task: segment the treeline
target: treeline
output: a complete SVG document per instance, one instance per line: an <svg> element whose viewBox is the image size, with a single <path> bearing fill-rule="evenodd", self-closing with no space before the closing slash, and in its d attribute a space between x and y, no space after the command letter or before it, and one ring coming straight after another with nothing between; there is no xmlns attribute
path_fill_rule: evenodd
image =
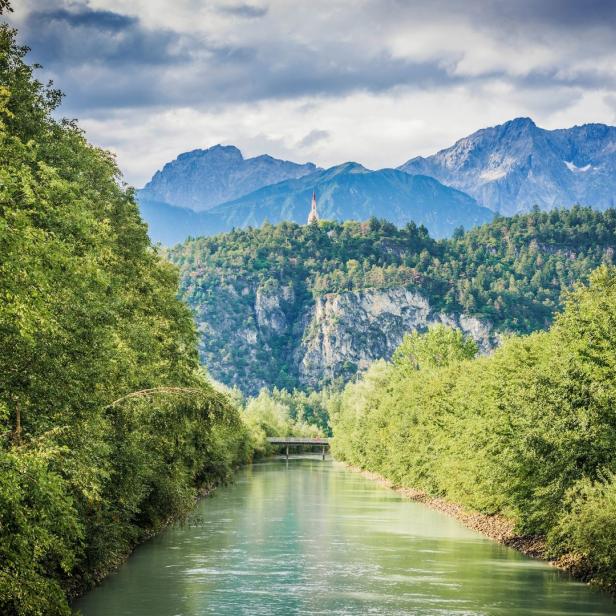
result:
<svg viewBox="0 0 616 616"><path fill-rule="evenodd" d="M362 223L321 221L319 225L302 226L290 223L237 230L223 235L189 240L167 251L168 258L180 267L182 278L182 289L188 302L204 312L210 302L215 309L215 294L220 287L240 280L244 285L268 283L290 284L306 294L306 299L327 293L368 288L414 287L422 291L434 306L450 312L460 312L490 319L498 329L527 333L548 326L555 310L560 308L560 293L586 278L598 265L613 263L616 246L616 210L595 211L590 208L576 206L570 209L531 213L508 218L498 218L492 223L464 232L460 229L452 239L437 241L430 238L425 228L411 223L400 229L388 222L375 219Z"/></svg>
<svg viewBox="0 0 616 616"><path fill-rule="evenodd" d="M43 615L70 614L68 599L96 582L127 556L133 546L191 507L198 492L226 480L235 465L249 457L253 445L237 410L208 384L199 367L194 327L190 312L177 299L177 272L152 249L131 192L122 187L120 175L111 155L89 145L74 122L53 120L52 113L62 98L59 92L38 82L24 59L27 49L16 44L14 30L2 24L0 40L0 614Z"/></svg>
<svg viewBox="0 0 616 616"><path fill-rule="evenodd" d="M289 436L318 437L331 436L328 407L335 392L328 390L306 392L299 390L288 391L283 389L274 388L270 391L264 388L255 396L246 398L237 387L231 388L219 383L215 383L216 388L227 396L233 405L241 411L241 415L249 433L250 449L255 457L270 455L276 453L276 448L269 446L266 437L282 437Z"/></svg>
<svg viewBox="0 0 616 616"><path fill-rule="evenodd" d="M377 362L358 382L349 384L332 407L335 456L352 464L381 474L399 485L416 488L487 514L503 514L514 521L519 534L545 536L548 556L563 557L580 574L616 591L616 267L602 266L591 275L589 287L579 286L567 296L565 308L548 332L509 338L492 356L474 358L477 349L458 333L439 326L426 334L407 336L391 363Z"/></svg>

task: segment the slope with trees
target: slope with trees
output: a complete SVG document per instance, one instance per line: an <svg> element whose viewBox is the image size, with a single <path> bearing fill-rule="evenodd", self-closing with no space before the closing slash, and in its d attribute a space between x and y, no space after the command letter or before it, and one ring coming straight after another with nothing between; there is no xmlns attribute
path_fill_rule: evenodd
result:
<svg viewBox="0 0 616 616"><path fill-rule="evenodd" d="M201 333L201 356L216 378L255 394L263 384L293 389L299 385L298 366L293 360L306 333L305 317L319 297L353 291L402 287L416 291L428 300L432 308L446 313L473 316L491 324L495 332L527 333L548 327L560 304L561 291L571 288L576 281L584 281L597 265L613 262L616 245L616 211L597 212L587 208L576 207L569 210L556 210L500 219L465 233L459 229L451 240L435 241L424 228L411 224L399 229L390 223L373 219L364 223L323 221L318 225L302 226L290 223L238 230L218 236L192 239L166 252L170 260L181 268L181 294L193 310ZM281 326L262 317L261 308L274 302Z"/></svg>

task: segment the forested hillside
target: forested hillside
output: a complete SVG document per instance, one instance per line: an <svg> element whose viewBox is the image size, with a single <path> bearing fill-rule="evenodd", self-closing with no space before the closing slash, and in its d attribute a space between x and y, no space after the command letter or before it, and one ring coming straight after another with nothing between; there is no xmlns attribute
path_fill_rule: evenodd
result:
<svg viewBox="0 0 616 616"><path fill-rule="evenodd" d="M385 221L335 223L324 221L317 225L302 226L290 223L238 230L217 237L192 239L168 251L168 258L181 268L181 294L194 311L201 336L201 357L216 378L252 393L264 385L292 388L298 385L349 377L362 363L391 353L408 327L425 328L432 320L458 324L461 317L476 319L467 325L489 343L489 331L526 333L548 327L560 304L561 291L584 279L601 263L612 263L616 244L616 212L577 207L505 218L442 241L431 239L425 228L410 224L401 229ZM371 327L391 332L384 341ZM374 312L381 321L369 320ZM346 336L343 348L335 347ZM355 344L362 351L347 350ZM333 357L324 357L332 349Z"/></svg>
<svg viewBox="0 0 616 616"><path fill-rule="evenodd" d="M477 347L457 333L442 327L432 328L427 334L408 336L395 354L392 363L376 362L362 379L347 386L342 396L331 405L335 456L352 464L381 474L396 484L444 497L467 508L489 514L501 514L514 522L518 534L534 536L540 553L560 559L560 564L609 588L616 589L616 327L616 267L602 266L592 274L589 288L579 286L567 297L566 306L549 331L509 339L492 356L473 359Z"/></svg>
<svg viewBox="0 0 616 616"><path fill-rule="evenodd" d="M249 456L247 432L235 407L209 386L199 366L194 327L189 310L177 300L177 272L151 248L132 193L124 188L112 155L90 146L75 123L54 120L52 114L61 99L60 93L37 82L23 58L28 50L15 44L15 32L3 24L0 35L0 613L49 616L71 613L66 598L100 580L110 569L120 564L134 546L191 506L198 491L227 479L234 465Z"/></svg>

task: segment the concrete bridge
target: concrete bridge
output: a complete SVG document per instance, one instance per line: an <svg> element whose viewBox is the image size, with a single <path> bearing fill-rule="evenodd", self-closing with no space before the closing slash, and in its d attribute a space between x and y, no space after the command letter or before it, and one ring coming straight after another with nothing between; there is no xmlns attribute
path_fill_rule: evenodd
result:
<svg viewBox="0 0 616 616"><path fill-rule="evenodd" d="M330 439L326 438L289 437L268 437L267 440L269 444L284 446L286 451L286 458L289 459L289 446L320 446L323 460L325 459L326 448L330 447Z"/></svg>

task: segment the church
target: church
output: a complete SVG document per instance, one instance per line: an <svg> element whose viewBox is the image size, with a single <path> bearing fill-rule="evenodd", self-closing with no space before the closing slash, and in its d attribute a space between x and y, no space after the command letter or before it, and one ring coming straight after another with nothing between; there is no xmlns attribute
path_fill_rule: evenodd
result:
<svg viewBox="0 0 616 616"><path fill-rule="evenodd" d="M307 224L317 223L319 219L317 211L316 192L313 192L311 210L308 216Z"/></svg>

